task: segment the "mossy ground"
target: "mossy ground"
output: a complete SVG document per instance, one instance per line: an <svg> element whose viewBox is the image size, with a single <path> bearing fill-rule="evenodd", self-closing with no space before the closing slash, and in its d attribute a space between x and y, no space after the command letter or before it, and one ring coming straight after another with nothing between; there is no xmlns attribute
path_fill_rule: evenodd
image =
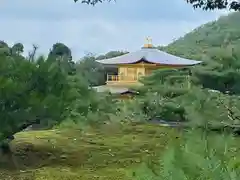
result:
<svg viewBox="0 0 240 180"><path fill-rule="evenodd" d="M129 175L129 170L137 165L146 158L158 156L164 149L169 140L175 139L177 135L176 131L156 125L115 125L111 124L102 126L98 128L89 128L83 131L75 129L23 132L16 135L16 139L12 142L11 146L13 153L11 156L2 156L0 160L0 180L6 180L74 180L82 179L85 180L125 180L132 179Z"/></svg>

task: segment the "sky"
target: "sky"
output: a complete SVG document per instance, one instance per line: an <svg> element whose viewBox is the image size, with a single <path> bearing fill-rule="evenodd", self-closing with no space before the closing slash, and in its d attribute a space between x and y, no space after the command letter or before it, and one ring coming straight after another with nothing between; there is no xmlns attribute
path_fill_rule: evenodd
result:
<svg viewBox="0 0 240 180"><path fill-rule="evenodd" d="M85 4L75 3L71 0L0 0L0 39L11 45L17 42L23 43L25 47L25 55L31 50L33 43L39 47L38 53L43 54L47 54L54 43L61 42L67 45L72 50L73 56L76 60L89 53L92 53L97 55L106 53L113 50L135 51L141 48L144 43L147 36L151 37L154 45L165 45L182 36L202 24L211 21L215 20L228 12L222 11L218 11L208 12L200 10L195 10L183 0L116 0L116 2L98 4L94 7Z"/></svg>

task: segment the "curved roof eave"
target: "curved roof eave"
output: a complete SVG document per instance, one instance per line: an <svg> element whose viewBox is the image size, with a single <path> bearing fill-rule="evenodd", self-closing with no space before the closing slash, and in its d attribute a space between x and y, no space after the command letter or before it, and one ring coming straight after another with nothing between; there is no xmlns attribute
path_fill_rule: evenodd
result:
<svg viewBox="0 0 240 180"><path fill-rule="evenodd" d="M97 60L96 61L103 64L111 65L122 64L126 64L133 63L142 59L142 57L143 57L141 53L138 52L140 51L135 51L137 52L133 52L129 53L119 56L112 58L107 59Z"/></svg>
<svg viewBox="0 0 240 180"><path fill-rule="evenodd" d="M98 62L107 65L127 64L131 64L139 62L142 60L146 61L150 63L166 65L182 65L189 66L199 64L203 61L190 60L190 59L183 58L169 54L165 52L161 51L157 49L151 49L153 48L149 49L141 49L141 50L130 53L120 56L108 59L98 60L96 61Z"/></svg>

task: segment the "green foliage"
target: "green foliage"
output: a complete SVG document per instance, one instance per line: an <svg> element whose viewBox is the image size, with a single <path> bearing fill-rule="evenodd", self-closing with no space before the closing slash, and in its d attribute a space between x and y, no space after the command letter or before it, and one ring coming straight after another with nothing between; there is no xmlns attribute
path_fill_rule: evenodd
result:
<svg viewBox="0 0 240 180"><path fill-rule="evenodd" d="M227 124L239 124L239 111L236 109L240 109L239 98L238 96L240 87L239 80L239 60L240 56L239 52L240 44L238 38L240 33L237 21L239 18L240 13L233 13L226 17L222 17L218 21L206 24L198 28L192 32L177 40L166 47L158 47L161 49L170 53L187 58L202 60L203 64L188 69L170 70L158 70L150 76L143 79L144 86L139 89L142 95L140 98L140 107L150 118L157 117L164 120L185 121L197 126L224 126Z"/></svg>
<svg viewBox="0 0 240 180"><path fill-rule="evenodd" d="M235 0L231 1L233 0L187 0L187 2L192 4L194 8L201 8L205 10L223 9L232 9L236 11L239 11L240 9L240 5L239 1Z"/></svg>
<svg viewBox="0 0 240 180"><path fill-rule="evenodd" d="M90 86L96 86L105 84L106 78L106 74L103 66L99 63L95 61L95 57L91 56L86 56L82 58L83 59L79 61L76 66L77 70L77 74L78 74L83 77L88 81Z"/></svg>
<svg viewBox="0 0 240 180"><path fill-rule="evenodd" d="M236 19L239 18L240 13L234 13L228 16L220 18L218 21L204 25L174 42L166 47L160 47L165 51L188 58L199 59L203 61L203 64L189 69L171 70L158 70L151 75L142 80L144 86L139 89L142 95L140 98L140 107L149 118L158 117L165 120L183 121L187 121L196 126L223 126L233 124L239 124L239 111L240 107L238 95L240 91L239 76L239 60L240 56L239 52L240 44L238 40L240 31Z"/></svg>
<svg viewBox="0 0 240 180"><path fill-rule="evenodd" d="M240 5L239 1L223 0L186 0L188 4L189 3L192 4L194 8L202 8L204 10L224 9L231 9L237 11L239 11L240 9ZM109 2L113 0L74 0L74 2L76 2L80 1L80 2L92 5L94 5L98 3L102 3L106 1L108 1Z"/></svg>
<svg viewBox="0 0 240 180"><path fill-rule="evenodd" d="M10 55L10 49L7 44L8 43L3 42L5 41L0 41L0 56L6 55L4 56Z"/></svg>
<svg viewBox="0 0 240 180"><path fill-rule="evenodd" d="M95 61L105 59L116 57L121 55L126 54L126 52L118 51L111 51L107 53L107 54L96 57L91 54L85 56L77 62L76 66L77 72L78 75L84 77L88 82L90 87L91 86L97 86L105 84L106 80L107 74L117 74L117 68L111 67L103 67L103 65Z"/></svg>
<svg viewBox="0 0 240 180"><path fill-rule="evenodd" d="M22 43L17 43L13 45L11 49L11 54L15 54L19 55L24 52L24 47Z"/></svg>
<svg viewBox="0 0 240 180"><path fill-rule="evenodd" d="M69 86L65 75L61 71L57 65L49 61L42 58L41 57L34 62L30 62L19 56L14 56L10 57L6 56L1 56L1 70L0 68L1 76L0 80L1 84L1 101L0 105L1 111L1 124L0 133L1 131L0 141L14 134L19 131L23 130L23 128L34 123L41 123L50 125L52 121L62 121L64 110L69 102L65 102Z"/></svg>
<svg viewBox="0 0 240 180"><path fill-rule="evenodd" d="M56 62L57 62L61 69L70 75L74 74L76 70L75 68L75 64L73 60L72 59L71 51L65 44L61 43L55 43L49 53L48 57L49 61Z"/></svg>
<svg viewBox="0 0 240 180"><path fill-rule="evenodd" d="M24 47L21 43L16 43L11 49L5 42L1 41L0 46L0 71L1 75L0 80L1 84L0 88L1 100L0 106L1 110L0 117L1 121L0 136L0 143L11 137L16 133L23 130L33 124L40 124L42 127L49 128L60 123L64 120L69 120L74 122L79 125L91 123L100 124L104 121L109 121L111 116L116 114L115 107L115 102L112 97L104 94L100 96L93 90L89 86L103 83L105 72L103 68L91 57L84 57L84 60L77 64L74 63L71 56L71 50L65 45L61 43L54 44L47 58L41 56L36 58L35 55L37 48L35 45L32 53L26 58L21 55ZM116 55L122 52L114 52L106 55L107 58ZM94 78L97 76L101 78L98 79Z"/></svg>
<svg viewBox="0 0 240 180"><path fill-rule="evenodd" d="M204 88L208 88L217 90L224 93L228 92L230 94L239 94L239 88L240 88L238 80L239 74L239 60L240 56L239 51L240 47L240 43L239 39L240 35L238 19L240 18L240 13L234 13L220 18L219 20L212 22L203 25L179 39L170 44L166 47L158 47L170 53L187 58L201 60L204 62L202 65L191 68L192 79L192 83L200 86Z"/></svg>
<svg viewBox="0 0 240 180"><path fill-rule="evenodd" d="M211 134L207 135L198 131L194 130L185 133L183 139L175 140L168 144L165 152L157 164L155 162L152 167L146 164L142 164L134 173L135 175L134 179L138 180L145 179L157 180L158 179L169 179L176 180L180 179L195 180L195 179L204 180L208 179L215 180L235 180L240 174L240 170L239 166L240 164L238 150L239 152L239 145L234 144L238 139L231 136Z"/></svg>
<svg viewBox="0 0 240 180"><path fill-rule="evenodd" d="M54 44L47 57L35 57L37 47L30 53L28 58L21 55L25 46L17 42L13 47L9 47L5 42L0 41L0 106L1 110L0 117L1 124L0 131L0 143L4 142L30 125L39 124L47 129L53 127L70 131L81 128L84 132L88 130L87 125L94 126L97 131L86 133L88 138L96 138L102 129L109 136L114 136L108 132L114 132L117 137L111 140L111 148L116 148L114 152L129 159L129 146L134 155L142 154L147 148L148 155L141 159L142 165L138 171L133 173L134 178L143 179L195 179L203 180L208 179L236 179L239 175L239 158L237 152L240 148L236 143L237 138L224 134L235 131L240 126L240 85L238 81L240 77L239 70L240 47L239 40L239 13L234 13L215 22L204 25L166 47L158 47L163 50L183 57L203 60L203 64L195 67L172 70L168 69L157 70L140 81L145 85L137 88L140 94L131 100L123 101L114 99L112 95L105 93L97 93L90 87L104 84L107 73L117 73L116 68L105 68L96 61L102 59L114 57L127 53L119 51L113 51L98 57L91 55L86 56L76 63L72 60L71 51L66 45L59 43ZM154 141L154 147L149 148L148 143L154 137L162 137L161 133L157 133L153 127L160 128L157 124L151 125L148 121L156 119L156 124L159 119L167 121L178 121L186 124L194 130L183 134L183 138L179 139L174 135L160 144ZM96 142L88 141L87 148L98 148L105 151L101 158L109 158L113 159L112 150L106 149L106 143L101 136ZM47 134L48 140L55 137L59 139L65 139L57 133L53 137L49 137L49 131L42 131ZM218 129L222 130L221 134L213 134L208 131ZM115 146L120 144L118 140L123 140L122 152ZM160 156L166 143L169 143L168 148L164 155ZM64 141L60 147L66 151L60 151L56 154L67 152ZM75 157L74 162L81 158L72 153ZM89 158L89 162L93 163L94 156ZM84 149L87 153L94 149ZM75 146L71 143L71 148L76 150ZM138 146L134 147L133 142L137 142ZM156 151L160 145L161 152ZM142 138L136 140L136 135ZM81 157L79 149L77 155ZM83 137L79 142L84 142ZM95 157L100 158L99 153ZM168 130L169 136L172 131Z"/></svg>
<svg viewBox="0 0 240 180"><path fill-rule="evenodd" d="M240 34L239 30L240 26L238 22L240 16L240 12L232 13L230 15L221 17L217 20L203 25L197 28L191 32L182 37L165 47L163 49L170 53L182 56L189 58L202 60L206 61L209 54L211 54L211 56L216 55L215 50L223 50L221 54L225 54L225 52L230 53L233 48L237 52L240 46L240 42L239 40Z"/></svg>
<svg viewBox="0 0 240 180"><path fill-rule="evenodd" d="M218 127L230 125L235 124L240 124L239 117L240 101L239 96L233 95L224 94L218 91L214 91L210 89L202 89L201 86L197 86L193 84L191 79L188 74L185 70L172 71L166 70L161 70L154 73L154 74L144 79L145 85L139 89L140 95L136 99L139 105L138 106L145 115L150 119L158 117L157 118L169 121L187 121L191 126L204 127Z"/></svg>
<svg viewBox="0 0 240 180"><path fill-rule="evenodd" d="M94 5L98 3L102 3L107 0L81 0L80 1L82 3L91 4L89 5ZM75 3L78 2L79 0L74 0ZM108 0L106 1L110 2L112 0Z"/></svg>
<svg viewBox="0 0 240 180"><path fill-rule="evenodd" d="M108 54L98 56L96 59L100 60L105 59L107 59L119 56L123 55L128 53L129 52L121 51L111 51L107 53Z"/></svg>

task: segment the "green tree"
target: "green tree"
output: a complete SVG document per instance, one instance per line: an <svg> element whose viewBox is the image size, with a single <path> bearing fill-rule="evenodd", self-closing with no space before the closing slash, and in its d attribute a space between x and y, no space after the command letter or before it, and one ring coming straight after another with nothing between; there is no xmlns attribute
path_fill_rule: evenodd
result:
<svg viewBox="0 0 240 180"><path fill-rule="evenodd" d="M34 124L38 124L43 127L50 128L69 118L75 121L95 122L100 118L105 120L109 119L109 115L115 112L114 103L110 97L104 95L100 96L93 90L89 86L89 77L99 76L103 72L94 72L94 66L98 71L100 70L99 63L96 63L93 59L85 57L85 61L79 64L81 73L70 73L69 65L72 60L70 60L71 52L67 46L58 43L54 45L52 50L47 58L41 56L36 58L35 55L37 47L35 45L33 50L28 59L16 53L5 54L7 53L0 54L0 71L1 75L0 80L1 83L0 88L0 107L1 111L0 116L1 121L0 134L0 142L2 149L9 150L8 144L9 140L13 139L15 133L17 133ZM0 48L9 48L7 44L2 41ZM16 44L14 49L20 53L22 48L20 44L18 49ZM86 76L82 71L86 73L90 70L89 75Z"/></svg>
<svg viewBox="0 0 240 180"><path fill-rule="evenodd" d="M0 55L10 55L10 49L8 45L8 44L3 41L0 41Z"/></svg>
<svg viewBox="0 0 240 180"><path fill-rule="evenodd" d="M51 120L61 120L64 112L66 102L64 102L65 96L64 94L68 92L68 86L65 75L55 66L42 58L39 59L34 63L15 57L10 60L6 57L1 57L1 79L0 77L1 85L1 115L0 142L8 137L9 137L22 130L28 126L35 123L51 123Z"/></svg>
<svg viewBox="0 0 240 180"><path fill-rule="evenodd" d="M99 60L111 58L115 57L120 56L127 53L128 52L116 51L111 51L107 53L107 54L96 57L90 54L80 59L76 66L77 72L78 74L88 80L90 86L97 86L105 84L107 76L107 74L117 74L117 68L113 67L107 67L101 66L103 65L99 63L95 60Z"/></svg>
<svg viewBox="0 0 240 180"><path fill-rule="evenodd" d="M101 64L97 62L96 61L94 56L89 56L91 55L83 57L77 64L76 67L77 70L77 74L83 77L88 81L90 86L96 86L105 84L106 79L106 75L104 67Z"/></svg>
<svg viewBox="0 0 240 180"><path fill-rule="evenodd" d="M112 58L123 55L128 53L129 52L119 51L111 51L107 53L108 54L98 56L98 57L95 58L98 60L107 59Z"/></svg>
<svg viewBox="0 0 240 180"><path fill-rule="evenodd" d="M52 48L49 53L49 56L61 57L66 56L70 59L72 59L71 51L65 44L61 43L55 43L52 47Z"/></svg>
<svg viewBox="0 0 240 180"><path fill-rule="evenodd" d="M63 70L70 74L75 73L75 64L72 58L72 54L70 48L65 45L66 44L60 43L55 43L52 47L52 48L49 53L48 58L49 59L51 59L53 61L57 61Z"/></svg>
<svg viewBox="0 0 240 180"><path fill-rule="evenodd" d="M11 49L11 53L14 54L19 55L24 52L24 47L22 43L17 43L13 45Z"/></svg>
<svg viewBox="0 0 240 180"><path fill-rule="evenodd" d="M4 142L6 139L11 138L18 132L33 124L40 124L45 127L50 127L64 120L69 114L71 110L71 104L75 102L71 97L72 84L68 73L59 64L57 60L53 60L54 57L46 58L43 57L35 58L33 62L23 57L9 54L2 54L0 57L0 71L1 75L0 80L1 83L0 88L0 95L1 99L0 106L1 111L0 116L1 121L0 134L0 143ZM83 84L80 91L83 94L89 91L88 86ZM3 43L4 47L7 46Z"/></svg>

